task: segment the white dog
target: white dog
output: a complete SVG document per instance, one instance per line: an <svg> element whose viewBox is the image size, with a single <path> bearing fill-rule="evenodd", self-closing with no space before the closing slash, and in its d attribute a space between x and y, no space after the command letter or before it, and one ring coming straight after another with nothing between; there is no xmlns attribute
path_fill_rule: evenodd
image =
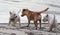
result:
<svg viewBox="0 0 60 35"><path fill-rule="evenodd" d="M9 24L8 24L9 26L12 22L12 24L14 27L17 22L18 22L20 27L20 19L19 15L13 12L10 12Z"/></svg>
<svg viewBox="0 0 60 35"><path fill-rule="evenodd" d="M44 22L48 21L48 25L49 27L48 31L52 31L54 29L55 32L57 28L57 26L58 24L56 19L55 16L55 14L53 17L49 15L46 15L43 20Z"/></svg>

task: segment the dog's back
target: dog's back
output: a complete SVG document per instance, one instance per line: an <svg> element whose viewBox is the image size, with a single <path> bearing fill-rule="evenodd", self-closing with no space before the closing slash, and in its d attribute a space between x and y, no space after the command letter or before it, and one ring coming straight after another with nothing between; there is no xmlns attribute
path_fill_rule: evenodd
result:
<svg viewBox="0 0 60 35"><path fill-rule="evenodd" d="M34 18L39 16L41 14L37 12L33 12L29 11L29 13L27 17L31 20L35 19ZM27 12L28 12L28 11L27 10Z"/></svg>

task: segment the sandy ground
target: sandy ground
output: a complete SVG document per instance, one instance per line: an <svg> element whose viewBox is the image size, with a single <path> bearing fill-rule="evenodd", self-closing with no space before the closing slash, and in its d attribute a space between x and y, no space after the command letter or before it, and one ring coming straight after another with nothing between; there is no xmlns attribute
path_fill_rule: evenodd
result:
<svg viewBox="0 0 60 35"><path fill-rule="evenodd" d="M38 25L38 30L35 30L35 28L33 24L32 25L31 23L29 28L26 27L27 24L21 24L21 27L17 26L19 25L17 23L15 27L10 25L9 27L7 24L0 24L0 35L11 35L13 33L17 35L60 35L60 30L58 28L56 32L52 31L54 32L48 32L48 24L42 24L42 30L41 28L40 30Z"/></svg>

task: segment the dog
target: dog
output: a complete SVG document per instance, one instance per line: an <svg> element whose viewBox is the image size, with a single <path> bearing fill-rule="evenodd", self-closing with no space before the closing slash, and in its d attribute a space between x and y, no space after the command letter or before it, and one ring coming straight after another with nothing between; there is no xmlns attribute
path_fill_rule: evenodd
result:
<svg viewBox="0 0 60 35"><path fill-rule="evenodd" d="M33 20L36 28L34 29L37 29L37 25L38 25L37 21L39 21L40 23L40 28L41 30L41 13L45 12L50 8L47 8L39 12L30 11L29 9L22 9L22 16L21 14L22 17L26 15L28 20L28 24L27 27L29 27L31 19L32 20Z"/></svg>
<svg viewBox="0 0 60 35"><path fill-rule="evenodd" d="M10 13L9 24L8 24L9 26L12 22L12 26L16 26L15 25L18 21L19 25L20 26L21 26L20 22L20 18L19 15L13 12L8 12Z"/></svg>
<svg viewBox="0 0 60 35"><path fill-rule="evenodd" d="M53 28L55 32L56 30L58 25L57 21L54 14L54 16L51 16L47 14L43 19L44 22L48 21L48 25L49 27L48 32L53 31Z"/></svg>

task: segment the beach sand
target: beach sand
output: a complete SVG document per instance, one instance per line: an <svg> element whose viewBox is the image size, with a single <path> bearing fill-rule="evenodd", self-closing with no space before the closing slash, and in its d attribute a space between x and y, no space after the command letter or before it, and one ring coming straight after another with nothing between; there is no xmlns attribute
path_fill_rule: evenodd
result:
<svg viewBox="0 0 60 35"><path fill-rule="evenodd" d="M30 27L29 28L25 27L28 25L26 24L21 24L21 27L17 26L19 25L17 23L15 27L10 25L9 27L8 24L0 24L0 35L11 35L12 33L18 35L60 35L60 30L59 30L56 32L52 31L54 32L48 32L48 24L42 24L42 30L41 28L40 30L38 25L38 30L35 30L34 24L30 24Z"/></svg>

